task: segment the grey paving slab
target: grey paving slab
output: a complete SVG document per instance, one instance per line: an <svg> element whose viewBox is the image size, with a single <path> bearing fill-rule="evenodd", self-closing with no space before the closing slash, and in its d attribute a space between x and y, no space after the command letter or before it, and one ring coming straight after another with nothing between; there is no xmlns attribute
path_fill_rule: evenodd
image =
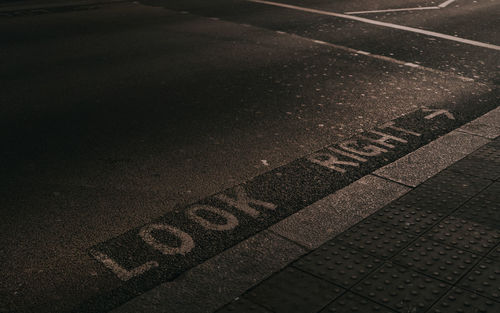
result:
<svg viewBox="0 0 500 313"><path fill-rule="evenodd" d="M492 183L492 180L485 179L478 177L455 172L448 169L446 169L424 182L421 186L427 187L438 190L451 192L473 196L475 195Z"/></svg>
<svg viewBox="0 0 500 313"><path fill-rule="evenodd" d="M469 195L452 193L422 185L406 194L370 216L369 219L374 221L381 222L392 227L419 235L432 227L451 212L455 210L466 201L470 199Z"/></svg>
<svg viewBox="0 0 500 313"><path fill-rule="evenodd" d="M475 150L490 141L488 139L457 131L453 131L448 134L409 154L390 164L379 169L374 172L377 175L414 187L418 185Z"/></svg>
<svg viewBox="0 0 500 313"><path fill-rule="evenodd" d="M465 202L471 198L468 195L452 193L431 188L427 188L426 186L419 186L393 202L389 205L408 208L419 208L425 210L431 210L437 212L444 212L448 213L456 209Z"/></svg>
<svg viewBox="0 0 500 313"><path fill-rule="evenodd" d="M293 266L341 286L347 289L351 287L378 267L382 265L382 261L372 256L360 252L342 245L334 241L330 241L314 251L293 263Z"/></svg>
<svg viewBox="0 0 500 313"><path fill-rule="evenodd" d="M403 249L412 241L416 238L416 235L393 229L393 228L386 225L368 220L364 220L335 238L337 240L344 245L358 250L384 259L388 259Z"/></svg>
<svg viewBox="0 0 500 313"><path fill-rule="evenodd" d="M475 197L482 197L495 201L500 201L500 182L495 182L489 186L482 192L478 195Z"/></svg>
<svg viewBox="0 0 500 313"><path fill-rule="evenodd" d="M414 313L424 312L452 286L397 265L387 263L381 268L369 276L354 287L353 291L385 305L400 312L416 312Z"/></svg>
<svg viewBox="0 0 500 313"><path fill-rule="evenodd" d="M424 238L420 238L419 240L393 258L393 262L407 267L432 277L443 281L452 284L459 280L480 258L478 255L465 251L446 246Z"/></svg>
<svg viewBox="0 0 500 313"><path fill-rule="evenodd" d="M327 306L326 308L321 311L321 313L353 313L357 312L362 313L390 313L395 311L383 306L364 297L362 297L351 292L346 292L346 293Z"/></svg>
<svg viewBox="0 0 500 313"><path fill-rule="evenodd" d="M459 128L459 130L467 133L475 135L484 137L490 139L494 139L500 136L500 127L493 126L476 122L471 122Z"/></svg>
<svg viewBox="0 0 500 313"><path fill-rule="evenodd" d="M194 313L212 311L222 306L238 296L255 284L264 279L304 253L303 249L287 240L268 232L264 232L246 240L187 272L175 281L163 284L137 297L112 311L116 313L129 312L188 312Z"/></svg>
<svg viewBox="0 0 500 313"><path fill-rule="evenodd" d="M312 249L317 247L354 224L358 222L386 204L404 194L410 189L395 183L371 175L367 175L348 186L321 200L309 206L272 226L271 230L281 235Z"/></svg>
<svg viewBox="0 0 500 313"><path fill-rule="evenodd" d="M255 302L262 305L277 313L282 313L295 312L299 313L316 312L320 310L330 302L342 294L344 289L299 270L292 267L288 267L279 273L274 275L264 282L243 296Z"/></svg>
<svg viewBox="0 0 500 313"><path fill-rule="evenodd" d="M467 155L466 159L472 158L470 159L480 159L486 161L491 161L495 163L499 163L500 161L500 149L497 147L490 144L488 144L478 149L472 153L468 156Z"/></svg>
<svg viewBox="0 0 500 313"><path fill-rule="evenodd" d="M370 220L378 221L392 227L416 234L420 234L426 231L432 227L445 217L447 213L432 210L430 209L425 210L425 209L395 205L392 204L383 208L371 216Z"/></svg>
<svg viewBox="0 0 500 313"><path fill-rule="evenodd" d="M498 261L500 261L500 244L497 245L497 246L493 248L487 256L489 258L494 259Z"/></svg>
<svg viewBox="0 0 500 313"><path fill-rule="evenodd" d="M450 170L487 179L495 180L500 178L500 147L497 147L489 145L485 145L468 156L449 167Z"/></svg>
<svg viewBox="0 0 500 313"><path fill-rule="evenodd" d="M490 199L487 196L481 197L478 195L459 208L453 215L467 220L494 228L500 230L500 202Z"/></svg>
<svg viewBox="0 0 500 313"><path fill-rule="evenodd" d="M496 127L500 127L500 107L497 107L473 121L470 123L478 123L492 126Z"/></svg>
<svg viewBox="0 0 500 313"><path fill-rule="evenodd" d="M500 138L496 138L496 139L492 141L487 145L498 147L500 147Z"/></svg>
<svg viewBox="0 0 500 313"><path fill-rule="evenodd" d="M266 309L261 306L254 303L244 298L239 297L234 301L225 306L216 312L219 313L228 313L232 312L241 313L270 313L270 311Z"/></svg>
<svg viewBox="0 0 500 313"><path fill-rule="evenodd" d="M487 113L480 117L466 124L459 128L459 130L472 134L480 136L491 139L495 139L496 137L500 136L500 108L496 108Z"/></svg>
<svg viewBox="0 0 500 313"><path fill-rule="evenodd" d="M426 235L427 238L460 249L483 255L487 254L490 250L500 242L500 231L489 227L453 216L449 216L431 229Z"/></svg>
<svg viewBox="0 0 500 313"><path fill-rule="evenodd" d="M470 313L495 313L500 311L500 304L487 298L478 295L459 288L454 288L449 292L432 307L428 312L435 313L453 312Z"/></svg>
<svg viewBox="0 0 500 313"><path fill-rule="evenodd" d="M459 282L459 287L473 291L490 298L500 303L500 262L485 258L471 270L471 272Z"/></svg>

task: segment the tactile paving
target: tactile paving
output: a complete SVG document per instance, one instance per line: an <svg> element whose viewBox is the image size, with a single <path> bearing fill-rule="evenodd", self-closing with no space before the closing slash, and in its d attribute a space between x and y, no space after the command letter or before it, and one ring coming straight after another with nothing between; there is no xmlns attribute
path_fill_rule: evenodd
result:
<svg viewBox="0 0 500 313"><path fill-rule="evenodd" d="M429 209L423 209L418 207L404 206L399 205L397 206L391 204L381 209L372 215L370 219L378 221L399 229L417 234L422 233L429 229L446 216L446 214L438 211L433 211Z"/></svg>
<svg viewBox="0 0 500 313"><path fill-rule="evenodd" d="M231 312L238 313L271 313L270 311L244 298L239 298L225 306L216 312L217 313L233 313Z"/></svg>
<svg viewBox="0 0 500 313"><path fill-rule="evenodd" d="M424 312L452 286L400 266L388 263L370 275L355 286L353 291L361 295L366 296L387 306L400 312L412 312L417 313Z"/></svg>
<svg viewBox="0 0 500 313"><path fill-rule="evenodd" d="M470 198L470 196L463 194L458 194L439 190L432 188L426 188L425 186L421 186L414 189L398 199L390 203L395 206L404 206L410 208L418 208L428 210L443 212L449 212L453 211Z"/></svg>
<svg viewBox="0 0 500 313"><path fill-rule="evenodd" d="M427 238L461 249L484 255L488 253L494 246L500 242L500 231L494 229L489 227L453 216L449 216L431 229L427 234Z"/></svg>
<svg viewBox="0 0 500 313"><path fill-rule="evenodd" d="M498 137L494 140L493 140L488 144L485 146L496 147L500 147L500 137Z"/></svg>
<svg viewBox="0 0 500 313"><path fill-rule="evenodd" d="M493 299L496 301L500 301L500 262L485 258L471 270L466 277L465 277L459 282L459 286L466 289L472 290L485 296Z"/></svg>
<svg viewBox="0 0 500 313"><path fill-rule="evenodd" d="M497 147L489 145L485 145L468 156L464 159L469 159L476 158L488 161L500 163L500 149Z"/></svg>
<svg viewBox="0 0 500 313"><path fill-rule="evenodd" d="M494 228L500 229L500 202L489 198L490 197L479 195L475 197L458 209L454 214L455 215L468 220Z"/></svg>
<svg viewBox="0 0 500 313"><path fill-rule="evenodd" d="M393 258L394 262L433 277L451 284L456 282L468 270L479 260L479 256L466 251L460 250L431 241L421 237L417 242L408 247Z"/></svg>
<svg viewBox="0 0 500 313"><path fill-rule="evenodd" d="M330 241L313 252L303 257L294 263L296 267L332 282L347 288L352 286L382 264L382 261L370 255L365 254L341 245L334 241Z"/></svg>
<svg viewBox="0 0 500 313"><path fill-rule="evenodd" d="M492 146L484 146L465 158L450 166L449 169L455 171L469 175L476 176L488 179L496 179L500 178L500 149Z"/></svg>
<svg viewBox="0 0 500 313"><path fill-rule="evenodd" d="M455 172L447 169L439 173L422 184L422 186L430 188L434 188L437 190L452 192L459 194L464 194L472 196L478 193L492 183L492 181L478 177Z"/></svg>
<svg viewBox="0 0 500 313"><path fill-rule="evenodd" d="M477 197L481 197L487 199L495 201L500 202L500 182L494 182L494 183L487 187L484 191L480 193Z"/></svg>
<svg viewBox="0 0 500 313"><path fill-rule="evenodd" d="M350 292L348 292L333 302L319 313L357 313L355 312L364 313L393 313L396 312L366 298L355 294Z"/></svg>
<svg viewBox="0 0 500 313"><path fill-rule="evenodd" d="M481 296L464 290L459 288L453 288L450 292L441 299L433 306L429 312L432 313L458 312L463 313L496 313L500 312L500 304L487 298Z"/></svg>
<svg viewBox="0 0 500 313"><path fill-rule="evenodd" d="M416 236L399 230L396 230L381 223L377 223L369 220L365 220L349 229L335 239L345 245L366 253L385 259L390 258L408 245Z"/></svg>
<svg viewBox="0 0 500 313"><path fill-rule="evenodd" d="M316 312L320 310L337 297L345 290L328 282L294 268L289 267L284 270L272 276L252 290L249 291L244 297L277 313L300 312Z"/></svg>
<svg viewBox="0 0 500 313"><path fill-rule="evenodd" d="M500 261L500 244L497 245L497 246L493 248L487 256L489 258L494 259L498 261Z"/></svg>

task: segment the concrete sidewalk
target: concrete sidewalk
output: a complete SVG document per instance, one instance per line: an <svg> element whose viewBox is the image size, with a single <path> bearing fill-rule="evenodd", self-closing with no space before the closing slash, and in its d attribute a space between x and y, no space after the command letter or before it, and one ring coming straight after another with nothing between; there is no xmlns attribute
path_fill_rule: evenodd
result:
<svg viewBox="0 0 500 313"><path fill-rule="evenodd" d="M458 128L287 217L279 222L189 270L174 281L164 283L114 309L113 313L150 312L350 312L498 312L500 303L500 206L500 108L497 108Z"/></svg>
<svg viewBox="0 0 500 313"><path fill-rule="evenodd" d="M476 150L442 169L428 158L447 159L455 148L442 145L440 149L436 149L439 143L434 142L375 172L375 175L412 187L410 191L305 255L299 258L217 311L221 313L236 312L398 312L406 313L429 312L500 312L500 139L498 131L498 109L464 127L459 132L472 132L488 139ZM308 237L292 227L293 223L288 222L288 228L278 223L274 228L275 232L306 247L314 246L314 235ZM425 164L439 172L429 179L423 179L430 169Z"/></svg>

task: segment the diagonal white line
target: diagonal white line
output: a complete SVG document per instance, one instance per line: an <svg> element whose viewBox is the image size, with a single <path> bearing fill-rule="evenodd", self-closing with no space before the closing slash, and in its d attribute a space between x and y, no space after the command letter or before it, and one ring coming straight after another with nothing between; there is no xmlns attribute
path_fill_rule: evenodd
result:
<svg viewBox="0 0 500 313"><path fill-rule="evenodd" d="M471 45L495 50L500 51L500 46L462 38L426 30L405 26L373 20L352 15L337 13L314 9L280 3L262 0L248 0L246 1L257 3L280 7L311 13L324 15L353 20L370 24L391 28L417 33L425 35L462 43Z"/></svg>
<svg viewBox="0 0 500 313"><path fill-rule="evenodd" d="M438 6L438 7L443 8L456 1L457 0L448 0L444 2L439 5Z"/></svg>
<svg viewBox="0 0 500 313"><path fill-rule="evenodd" d="M345 12L345 14L362 14L379 13L390 12L407 11L424 10L428 10L439 9L441 8L437 6L434 6L430 7L421 7L409 8L391 9L377 10L365 11L361 11Z"/></svg>

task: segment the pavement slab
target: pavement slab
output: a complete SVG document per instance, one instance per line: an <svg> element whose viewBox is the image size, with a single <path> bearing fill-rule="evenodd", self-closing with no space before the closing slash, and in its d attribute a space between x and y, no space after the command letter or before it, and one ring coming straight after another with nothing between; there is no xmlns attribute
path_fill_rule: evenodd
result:
<svg viewBox="0 0 500 313"><path fill-rule="evenodd" d="M494 177L481 178L486 171L499 172L489 164L495 161L491 150L500 140L496 139L468 153L462 161L450 162L445 169L410 191L299 259L286 268L299 268L326 282L331 282L348 290L342 296L333 300L319 312L477 312L496 312L500 304L499 262L500 228L487 221L487 215L494 221L498 197L499 186ZM463 163L478 157L485 157L477 172L460 170ZM255 296L252 301L258 305L261 300ZM426 150L427 146L420 149Z"/></svg>
<svg viewBox="0 0 500 313"><path fill-rule="evenodd" d="M294 268L289 267L264 282L254 289L248 292L245 297L268 308L274 312L283 313L294 311L307 312L316 312L343 293L344 289L341 288Z"/></svg>

